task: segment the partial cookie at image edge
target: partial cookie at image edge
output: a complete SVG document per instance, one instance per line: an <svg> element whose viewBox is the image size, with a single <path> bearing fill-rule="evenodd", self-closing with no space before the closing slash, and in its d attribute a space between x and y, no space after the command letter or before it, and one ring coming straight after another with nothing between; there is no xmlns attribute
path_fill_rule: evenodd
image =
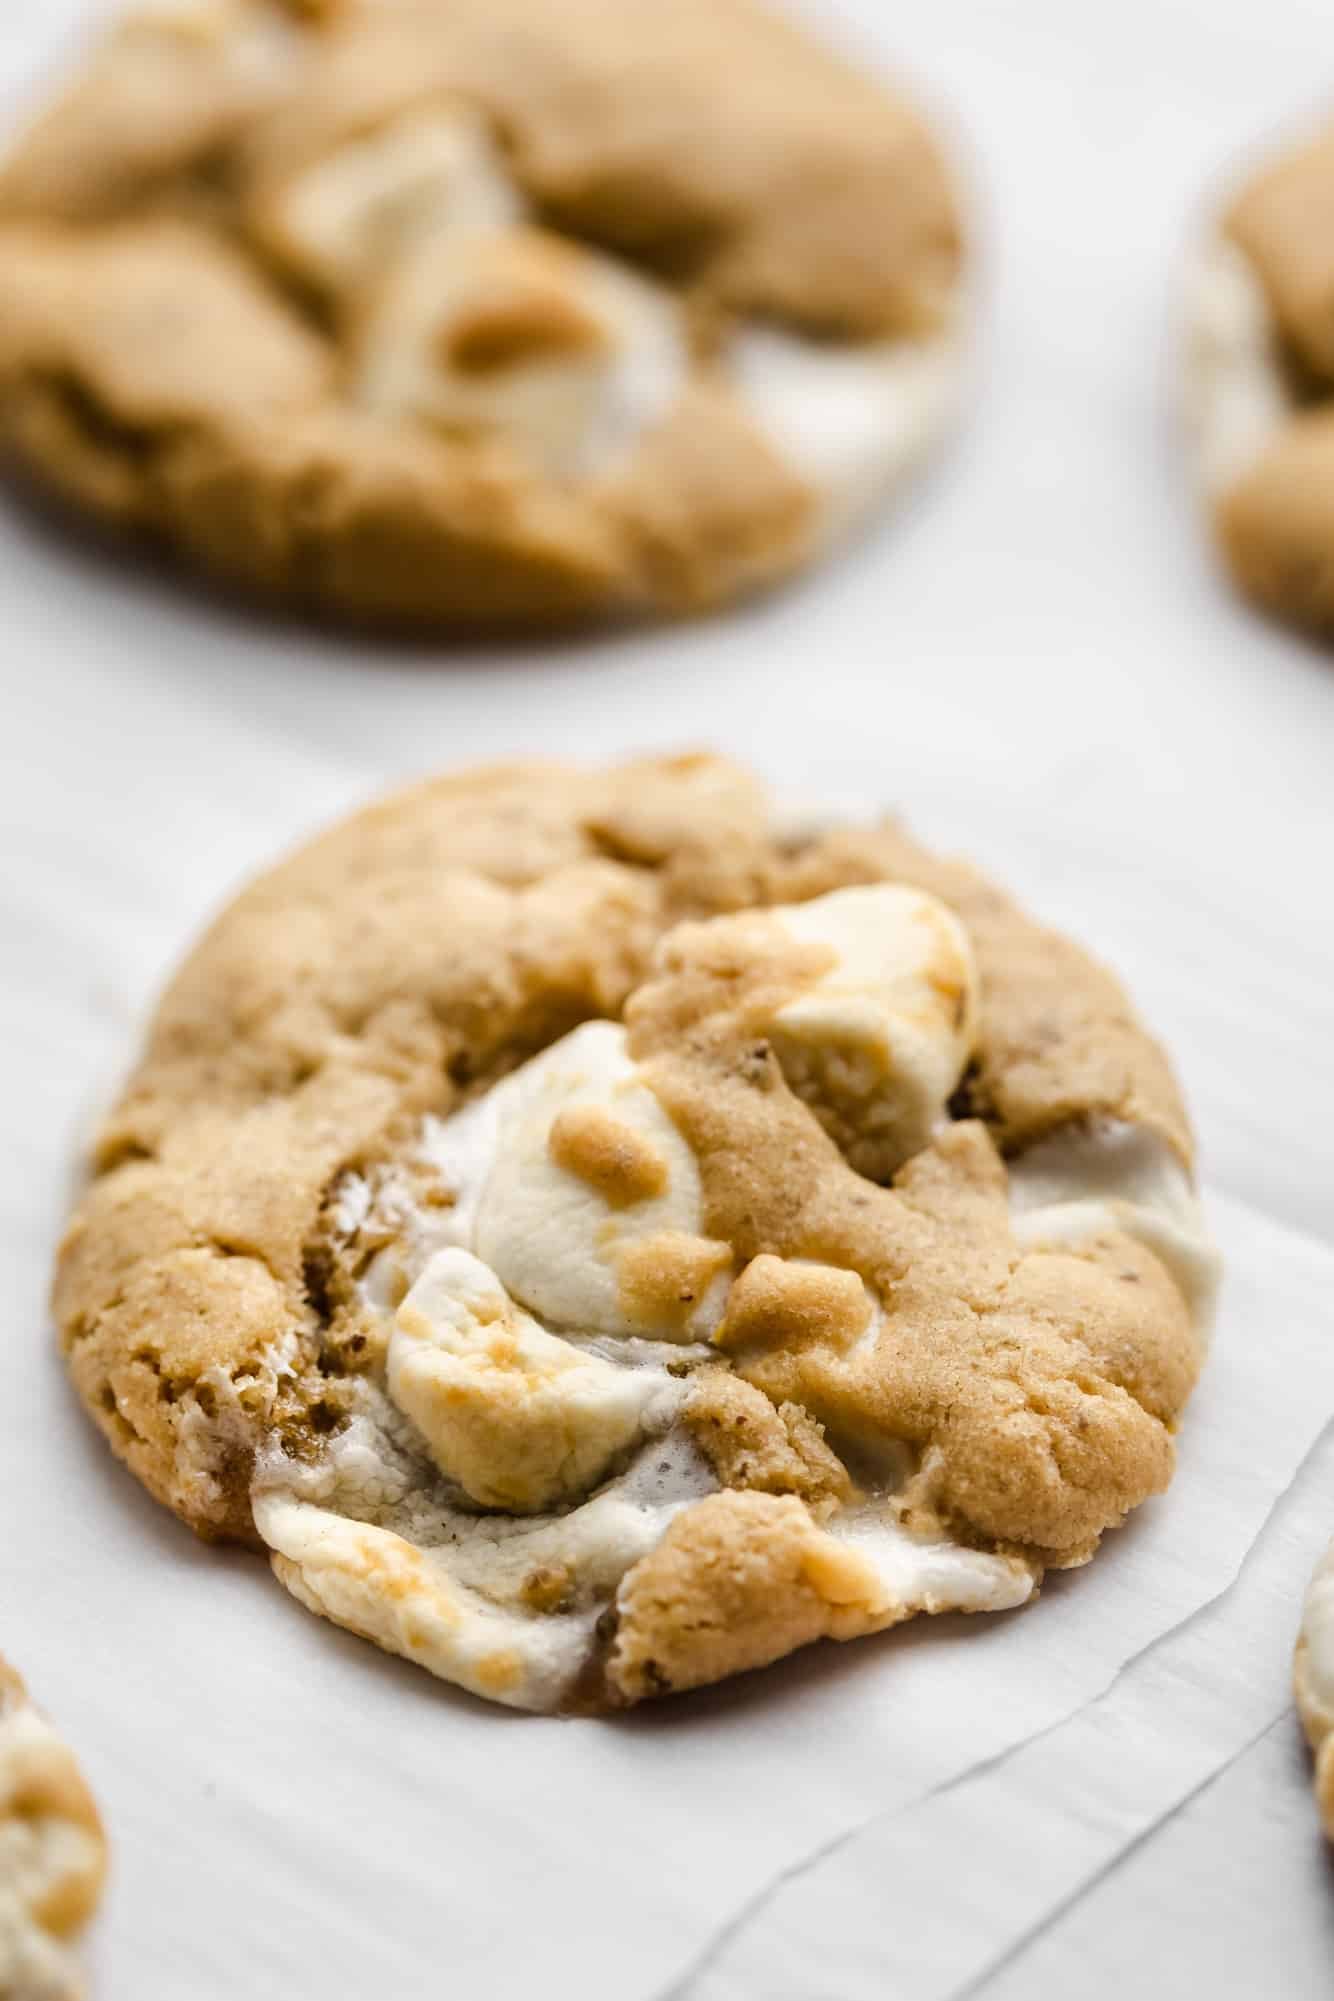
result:
<svg viewBox="0 0 1334 2001"><path fill-rule="evenodd" d="M1186 423L1199 493L1218 550L1236 588L1258 608L1323 637L1334 631L1334 354L1322 329L1334 280L1323 219L1334 204L1334 143L1324 135L1275 155L1243 181L1194 254L1185 290L1182 358Z"/></svg>
<svg viewBox="0 0 1334 2001"><path fill-rule="evenodd" d="M1298 1711L1313 1757L1313 1780L1317 1805L1326 1837L1334 1843L1334 1544L1330 1545L1315 1568L1305 1595L1293 1666L1293 1688Z"/></svg>
<svg viewBox="0 0 1334 2001"><path fill-rule="evenodd" d="M85 1986L76 1952L77 1940L100 1901L107 1871L107 1846L97 1809L68 1746L30 1701L22 1679L0 1655L0 1990L9 2001L83 2001Z"/></svg>

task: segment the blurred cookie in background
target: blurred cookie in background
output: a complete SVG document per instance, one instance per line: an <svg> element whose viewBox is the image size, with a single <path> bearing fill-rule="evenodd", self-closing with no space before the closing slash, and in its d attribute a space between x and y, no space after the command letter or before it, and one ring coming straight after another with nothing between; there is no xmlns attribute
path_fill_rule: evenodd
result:
<svg viewBox="0 0 1334 2001"><path fill-rule="evenodd" d="M1334 1543L1330 1544L1313 1574L1304 1601L1294 1661L1294 1691L1298 1712L1313 1754L1315 1793L1323 1827L1328 1838L1334 1842Z"/></svg>
<svg viewBox="0 0 1334 2001"><path fill-rule="evenodd" d="M78 2001L85 1991L73 1942L99 1902L106 1871L106 1844L96 1807L70 1750L29 1700L22 1680L0 1655L0 1993L9 2001Z"/></svg>
<svg viewBox="0 0 1334 2001"><path fill-rule="evenodd" d="M1262 166L1236 192L1197 262L1188 299L1187 361L1189 410L1203 488L1217 540L1233 579L1246 596L1273 614L1327 633L1334 628L1334 130L1334 125Z"/></svg>
<svg viewBox="0 0 1334 2001"><path fill-rule="evenodd" d="M0 436L27 470L82 511L163 540L212 573L264 595L350 618L445 626L701 610L797 571L901 484L949 419L957 381L962 317L961 217L947 165L913 108L783 19L743 0L452 0L358 0L304 7L291 0L181 0L137 13L110 32L0 165Z"/></svg>

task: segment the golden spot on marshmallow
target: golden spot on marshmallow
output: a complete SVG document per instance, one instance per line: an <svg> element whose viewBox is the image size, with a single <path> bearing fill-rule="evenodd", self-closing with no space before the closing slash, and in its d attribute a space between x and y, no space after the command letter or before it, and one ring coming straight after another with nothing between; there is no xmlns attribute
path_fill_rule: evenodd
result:
<svg viewBox="0 0 1334 2001"><path fill-rule="evenodd" d="M560 1112L551 1125L548 1142L551 1157L558 1166L588 1184L612 1207L626 1207L666 1192L669 1164L655 1146L632 1127L599 1107L574 1105Z"/></svg>
<svg viewBox="0 0 1334 2001"><path fill-rule="evenodd" d="M479 376L550 359L561 360L604 352L608 345L607 329L566 292L539 282L518 282L479 297L441 330L437 348L445 368Z"/></svg>
<svg viewBox="0 0 1334 2001"><path fill-rule="evenodd" d="M485 1693L500 1695L514 1688L522 1678L523 1664L519 1655L513 1649L505 1649L483 1657L476 1665L476 1679Z"/></svg>

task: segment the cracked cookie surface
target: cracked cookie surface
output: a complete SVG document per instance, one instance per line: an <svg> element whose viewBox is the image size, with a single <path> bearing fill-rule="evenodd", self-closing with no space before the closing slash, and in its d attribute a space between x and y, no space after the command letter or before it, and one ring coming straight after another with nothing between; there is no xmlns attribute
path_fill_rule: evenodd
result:
<svg viewBox="0 0 1334 2001"><path fill-rule="evenodd" d="M961 334L961 230L956 196L934 141L905 102L752 0L450 0L349 0L314 8L289 0L160 0L114 28L0 164L0 438L29 470L82 511L166 541L191 561L246 589L339 616L441 626L700 609L792 573L907 476L950 414Z"/></svg>
<svg viewBox="0 0 1334 2001"><path fill-rule="evenodd" d="M1187 394L1200 480L1219 547L1235 583L1253 602L1280 617L1327 635L1334 627L1334 270L1330 226L1334 213L1334 129L1325 129L1267 162L1240 186L1198 259L1187 298Z"/></svg>
<svg viewBox="0 0 1334 2001"><path fill-rule="evenodd" d="M965 864L932 857L894 824L793 831L744 770L704 755L597 771L528 763L444 777L375 805L264 874L214 923L166 991L139 1065L98 1137L94 1177L60 1249L55 1301L70 1372L92 1416L143 1483L198 1531L267 1545L280 1579L309 1607L479 1693L531 1709L630 1702L762 1664L814 1638L869 1633L922 1611L1002 1609L1031 1597L1044 1567L1087 1561L1104 1532L1171 1479L1175 1430L1201 1362L1215 1267L1191 1187L1190 1131L1167 1063L1110 974Z"/></svg>
<svg viewBox="0 0 1334 2001"><path fill-rule="evenodd" d="M86 1991L73 1944L99 1901L106 1871L106 1845L97 1810L70 1750L29 1700L22 1680L0 1655L0 1993L9 2001L79 2001Z"/></svg>

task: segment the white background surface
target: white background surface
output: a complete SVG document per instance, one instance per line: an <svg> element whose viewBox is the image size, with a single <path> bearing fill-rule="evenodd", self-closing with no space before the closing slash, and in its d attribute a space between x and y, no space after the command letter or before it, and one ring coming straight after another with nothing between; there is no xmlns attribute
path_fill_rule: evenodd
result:
<svg viewBox="0 0 1334 2001"><path fill-rule="evenodd" d="M1201 550L1172 427L1170 338L1175 260L1220 169L1332 87L1327 9L1313 0L1128 0L1106 9L1053 0L842 0L846 27L916 78L963 134L985 226L987 282L977 401L958 443L904 513L801 588L714 624L515 652L382 649L273 625L113 566L0 500L5 976L0 988L7 1138L0 1202L9 1324L0 1426L0 1639L77 1743L112 1824L117 1874L93 1954L102 2001L472 2000L881 2001L888 1997L1328 1994L1334 1947L1334 1879L1318 1836L1286 1680L1300 1587L1334 1520L1334 661L1234 606ZM76 1411L50 1352L43 1295L75 1125L173 954L231 884L275 849L388 781L460 759L535 750L589 755L707 740L749 756L785 785L903 806L924 833L972 848L1116 963L1181 1060L1230 1274L1215 1356L1187 1423L1177 1486L1031 1610L990 1624L920 1626L619 1724L556 1723L495 1715L306 1617L245 1554L202 1550L113 1466ZM18 95L84 8L8 4L0 21L0 81Z"/></svg>

